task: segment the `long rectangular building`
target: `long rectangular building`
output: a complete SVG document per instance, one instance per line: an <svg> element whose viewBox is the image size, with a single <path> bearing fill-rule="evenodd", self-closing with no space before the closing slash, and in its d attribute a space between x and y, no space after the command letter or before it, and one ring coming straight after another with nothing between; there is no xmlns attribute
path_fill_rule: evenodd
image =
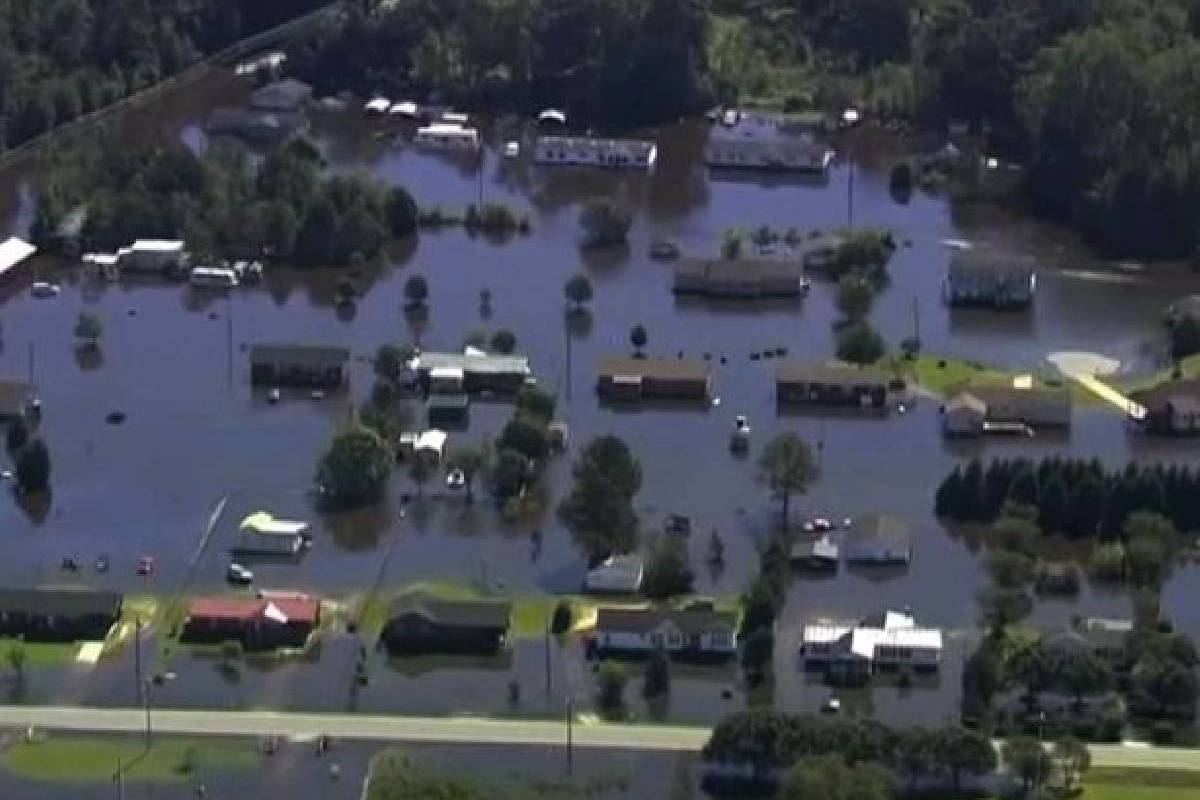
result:
<svg viewBox="0 0 1200 800"><path fill-rule="evenodd" d="M793 297L802 294L806 285L803 275L803 266L798 263L760 259L746 260L715 259L711 260L690 259L680 262L675 268L673 290L676 294L691 294L724 299L754 299L772 297Z"/></svg>
<svg viewBox="0 0 1200 800"><path fill-rule="evenodd" d="M441 393L464 393L493 392L505 394L515 394L533 377L528 358L521 355L506 355L470 352L462 353L423 352L416 356L409 366L419 375L426 388Z"/></svg>
<svg viewBox="0 0 1200 800"><path fill-rule="evenodd" d="M889 390L894 380L884 371L868 367L861 368L850 365L832 365L785 362L778 365L776 371L776 399L779 406L822 406L847 407L882 410L888 408Z"/></svg>
<svg viewBox="0 0 1200 800"><path fill-rule="evenodd" d="M0 636L22 638L28 641L54 641L103 640L122 613L123 597L120 593L80 588L0 589Z"/></svg>
<svg viewBox="0 0 1200 800"><path fill-rule="evenodd" d="M597 388L598 393L605 399L619 401L658 400L704 400L709 396L711 389L711 374L702 362L684 359L640 358L621 356L609 356L600 360Z"/></svg>
<svg viewBox="0 0 1200 800"><path fill-rule="evenodd" d="M651 141L562 136L542 136L536 141L534 159L538 164L558 165L594 166L612 168L626 168L649 169L654 165L657 155L657 145Z"/></svg>
<svg viewBox="0 0 1200 800"><path fill-rule="evenodd" d="M347 348L321 345L286 344L257 344L250 348L250 366L251 382L256 385L295 386L325 389L336 389L347 381L350 352Z"/></svg>

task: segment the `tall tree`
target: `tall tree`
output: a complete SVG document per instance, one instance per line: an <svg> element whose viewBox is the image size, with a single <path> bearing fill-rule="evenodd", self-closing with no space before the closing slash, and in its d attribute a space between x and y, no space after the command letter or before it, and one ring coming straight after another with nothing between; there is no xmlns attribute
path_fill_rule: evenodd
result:
<svg viewBox="0 0 1200 800"><path fill-rule="evenodd" d="M759 480L768 486L772 493L780 500L783 525L787 527L792 494L803 493L817 476L818 470L809 444L797 434L789 431L778 435L768 443L759 459Z"/></svg>

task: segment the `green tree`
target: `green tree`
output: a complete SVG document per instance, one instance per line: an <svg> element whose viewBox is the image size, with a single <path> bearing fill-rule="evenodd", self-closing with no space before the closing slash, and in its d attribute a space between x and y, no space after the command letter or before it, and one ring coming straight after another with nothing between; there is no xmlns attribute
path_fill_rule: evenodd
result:
<svg viewBox="0 0 1200 800"><path fill-rule="evenodd" d="M961 779L964 774L978 776L986 775L996 769L997 761L996 752L989 738L982 733L957 726L948 726L936 732L935 749L937 761L950 772L953 789L956 794L961 791Z"/></svg>
<svg viewBox="0 0 1200 800"><path fill-rule="evenodd" d="M29 441L29 428L24 416L16 416L9 424L5 434L5 439L6 449L11 453L16 453Z"/></svg>
<svg viewBox="0 0 1200 800"><path fill-rule="evenodd" d="M49 487L51 471L51 464L48 451L42 439L31 439L18 453L15 462L15 475L18 487L24 494L32 494L43 491Z"/></svg>
<svg viewBox="0 0 1200 800"><path fill-rule="evenodd" d="M473 486L475 477L487 466L487 453L484 448L468 447L460 447L453 450L448 460L448 466L452 469L457 469L462 471L465 481L464 485L467 504L474 502Z"/></svg>
<svg viewBox="0 0 1200 800"><path fill-rule="evenodd" d="M572 623L572 608L569 601L562 599L557 602L552 613L551 624L551 632L557 635L562 635L570 630Z"/></svg>
<svg viewBox="0 0 1200 800"><path fill-rule="evenodd" d="M688 554L683 542L678 537L663 537L652 549L646 565L642 591L649 598L659 600L691 592L694 580L694 576L688 561Z"/></svg>
<svg viewBox="0 0 1200 800"><path fill-rule="evenodd" d="M330 446L319 461L316 480L328 500L338 507L354 507L376 502L384 495L394 459L391 449L376 432L356 423L335 436Z"/></svg>
<svg viewBox="0 0 1200 800"><path fill-rule="evenodd" d="M409 306L412 307L420 307L425 305L428 299L429 293L428 283L423 275L413 274L407 279L404 286L404 295Z"/></svg>
<svg viewBox="0 0 1200 800"><path fill-rule="evenodd" d="M757 682L770 670L774 653L775 639L772 629L768 627L758 627L743 638L741 652L741 663L748 677Z"/></svg>
<svg viewBox="0 0 1200 800"><path fill-rule="evenodd" d="M1170 327L1170 342L1171 358L1179 360L1200 352L1200 320L1191 315L1185 315Z"/></svg>
<svg viewBox="0 0 1200 800"><path fill-rule="evenodd" d="M374 361L374 370L376 375L383 380L393 383L399 380L410 354L404 349L394 344L386 343L378 348Z"/></svg>
<svg viewBox="0 0 1200 800"><path fill-rule="evenodd" d="M894 796L891 773L881 765L869 762L850 765L840 754L803 757L784 774L780 795L783 800L808 800L812 798L825 798L829 800L891 800Z"/></svg>
<svg viewBox="0 0 1200 800"><path fill-rule="evenodd" d="M619 715L624 707L624 693L627 681L627 675L623 666L617 662L605 660L601 662L596 672L597 690L597 703L602 712L611 716Z"/></svg>
<svg viewBox="0 0 1200 800"><path fill-rule="evenodd" d="M865 322L859 321L845 327L838 333L836 354L840 360L855 364L864 365L873 364L883 356L886 350L883 340L878 333Z"/></svg>
<svg viewBox="0 0 1200 800"><path fill-rule="evenodd" d="M90 348L97 348L103 332L103 326L100 320L96 315L89 312L80 312L74 328L74 333L82 346Z"/></svg>
<svg viewBox="0 0 1200 800"><path fill-rule="evenodd" d="M784 527L788 525L791 498L793 494L802 494L817 476L817 468L810 445L796 433L784 432L773 438L766 446L759 460L759 478L781 502L781 515Z"/></svg>
<svg viewBox="0 0 1200 800"><path fill-rule="evenodd" d="M24 642L20 639L11 641L5 651L5 660L10 670L13 674L16 680L20 681L24 679L27 654Z"/></svg>
<svg viewBox="0 0 1200 800"><path fill-rule="evenodd" d="M523 454L507 448L499 448L490 472L490 481L491 489L496 498L502 501L519 496L525 488L532 477L528 459Z"/></svg>
<svg viewBox="0 0 1200 800"><path fill-rule="evenodd" d="M1073 790L1077 782L1091 766L1091 755L1087 745L1074 737L1068 736L1062 738L1055 742L1052 752L1054 762L1058 764L1062 774L1065 787L1069 793Z"/></svg>
<svg viewBox="0 0 1200 800"><path fill-rule="evenodd" d="M513 353L516 348L517 340L515 334L506 329L501 329L493 334L490 340L490 349L494 352L507 355Z"/></svg>
<svg viewBox="0 0 1200 800"><path fill-rule="evenodd" d="M576 310L581 309L583 305L589 302L593 296L593 287L588 277L582 273L576 273L570 277L564 286L564 294L567 300L573 305Z"/></svg>
<svg viewBox="0 0 1200 800"><path fill-rule="evenodd" d="M1046 647L1039 641L1025 644L1014 651L1009 658L1008 669L1011 675L1024 686L1026 699L1034 701L1040 693L1050 686L1055 677L1053 671L1055 666L1050 659Z"/></svg>
<svg viewBox="0 0 1200 800"><path fill-rule="evenodd" d="M869 280L861 272L854 271L845 274L839 279L836 300L838 308L848 320L858 320L868 314L874 299L874 288Z"/></svg>
<svg viewBox="0 0 1200 800"><path fill-rule="evenodd" d="M517 393L516 403L518 412L535 420L539 420L544 423L548 423L554 418L556 407L555 397L535 387L525 386Z"/></svg>
<svg viewBox="0 0 1200 800"><path fill-rule="evenodd" d="M423 497L423 487L432 479L436 465L434 456L426 451L415 451L409 459L408 474L411 481L416 485L418 498Z"/></svg>
<svg viewBox="0 0 1200 800"><path fill-rule="evenodd" d="M668 657L662 648L657 648L651 652L645 669L642 693L645 698L655 698L668 694L670 690L670 665Z"/></svg>
<svg viewBox="0 0 1200 800"><path fill-rule="evenodd" d="M1056 684L1074 696L1077 708L1082 708L1083 696L1104 691L1112 685L1113 677L1111 669L1090 647L1072 638L1062 638L1051 642L1047 647L1046 658L1049 670Z"/></svg>
<svg viewBox="0 0 1200 800"><path fill-rule="evenodd" d="M1040 741L1033 737L1025 735L1016 735L1006 740L1002 747L1003 760L1008 769L1020 779L1026 791L1031 788L1038 789L1048 776L1052 765L1048 756Z"/></svg>
<svg viewBox="0 0 1200 800"><path fill-rule="evenodd" d="M336 207L325 197L321 196L316 199L308 209L302 220L296 238L293 255L295 261L302 266L325 266L334 265L337 261L337 248L340 220Z"/></svg>
<svg viewBox="0 0 1200 800"><path fill-rule="evenodd" d="M418 208L410 193L402 187L394 186L388 190L386 201L386 211L387 223L392 235L397 238L407 236L417 231L418 222Z"/></svg>
<svg viewBox="0 0 1200 800"><path fill-rule="evenodd" d="M618 205L615 201L605 198L589 200L584 206L580 214L580 224L584 231L584 245L588 247L608 247L625 244L632 221L632 216L628 210Z"/></svg>
<svg viewBox="0 0 1200 800"><path fill-rule="evenodd" d="M536 421L521 417L509 421L502 431L496 446L501 449L509 449L520 453L529 459L537 461L545 457L549 446L548 434L545 426Z"/></svg>
<svg viewBox="0 0 1200 800"><path fill-rule="evenodd" d="M642 350L646 345L648 341L648 336L645 326L639 323L633 326L630 332L630 343L634 348L636 353L640 355Z"/></svg>

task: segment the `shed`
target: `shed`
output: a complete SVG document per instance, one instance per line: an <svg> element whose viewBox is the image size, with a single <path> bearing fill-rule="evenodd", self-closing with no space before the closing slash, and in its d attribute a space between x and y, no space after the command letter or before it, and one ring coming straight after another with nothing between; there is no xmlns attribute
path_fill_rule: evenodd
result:
<svg viewBox="0 0 1200 800"><path fill-rule="evenodd" d="M300 554L308 541L302 533L260 533L248 529L239 531L229 549L231 553L237 556L246 556L268 558L291 558Z"/></svg>
<svg viewBox="0 0 1200 800"><path fill-rule="evenodd" d="M0 637L22 637L27 641L56 641L103 640L122 613L123 597L120 593L82 588L37 588L33 589L0 589Z"/></svg>
<svg viewBox="0 0 1200 800"><path fill-rule="evenodd" d="M401 597L392 604L387 622L381 634L381 641L391 655L407 655L440 653L463 654L493 654L506 644L513 604L500 600L443 600L419 593Z"/></svg>
<svg viewBox="0 0 1200 800"><path fill-rule="evenodd" d="M912 540L908 525L896 517L880 514L867 514L857 519L846 535L847 562L851 564L870 566L908 565L912 554Z"/></svg>
<svg viewBox="0 0 1200 800"><path fill-rule="evenodd" d="M982 435L987 414L987 404L971 393L965 391L956 395L945 404L942 421L944 434L949 437L961 437Z"/></svg>
<svg viewBox="0 0 1200 800"><path fill-rule="evenodd" d="M675 267L673 291L678 294L694 294L723 299L749 299L797 296L802 294L805 284L803 277L803 267L799 262L777 261L762 259L726 259L706 260L686 259Z"/></svg>
<svg viewBox="0 0 1200 800"><path fill-rule="evenodd" d="M258 385L284 385L325 389L337 389L347 381L350 353L347 348L321 345L287 344L255 344L250 351L251 383Z"/></svg>
<svg viewBox="0 0 1200 800"><path fill-rule="evenodd" d="M415 357L410 365L420 376L427 386L431 384L435 372L442 375L449 375L449 369L461 373L462 386L460 390L468 393L491 392L503 394L516 394L532 375L528 360L525 356L489 354L471 350L462 353L422 352Z"/></svg>
<svg viewBox="0 0 1200 800"><path fill-rule="evenodd" d="M705 400L711 391L711 375L703 362L685 359L639 358L620 356L609 356L600 360L597 390L601 397L610 400Z"/></svg>
<svg viewBox="0 0 1200 800"><path fill-rule="evenodd" d="M945 283L945 299L950 305L973 306L984 306L1003 309L1027 307L1032 301L1036 285L1036 275L1033 265L1026 259L1009 255L970 250L956 253L950 262Z"/></svg>
<svg viewBox="0 0 1200 800"><path fill-rule="evenodd" d="M987 409L986 422L991 423L1020 423L1036 428L1057 428L1068 427L1071 421L1072 403L1069 390L1063 386L1035 386L1028 388L1017 388L1013 386L979 386L970 388L970 393L986 404Z"/></svg>

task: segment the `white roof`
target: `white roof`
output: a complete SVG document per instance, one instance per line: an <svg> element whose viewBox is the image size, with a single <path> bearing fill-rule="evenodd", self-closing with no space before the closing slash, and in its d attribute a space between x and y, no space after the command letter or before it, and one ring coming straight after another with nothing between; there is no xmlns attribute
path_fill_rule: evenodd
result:
<svg viewBox="0 0 1200 800"><path fill-rule="evenodd" d="M297 521L278 519L268 512L264 511L257 511L246 516L239 525L239 529L246 530L251 530L260 534L285 535L296 535L308 528L309 523L302 521Z"/></svg>
<svg viewBox="0 0 1200 800"><path fill-rule="evenodd" d="M441 135L477 136L477 131L473 128L466 128L458 123L436 122L429 125L418 128L418 134Z"/></svg>
<svg viewBox="0 0 1200 800"><path fill-rule="evenodd" d="M384 113L388 111L391 105L388 99L384 97L375 97L367 102L364 106L364 109L371 112Z"/></svg>
<svg viewBox="0 0 1200 800"><path fill-rule="evenodd" d="M146 240L136 240L129 249L133 252L164 252L168 253L182 251L185 245L183 241L175 240L163 240L150 239Z"/></svg>
<svg viewBox="0 0 1200 800"><path fill-rule="evenodd" d="M431 371L438 369L458 369L465 372L502 374L513 373L524 375L530 374L528 360L525 356L513 355L492 355L469 349L463 353L449 353L427 352L422 353L415 358L413 364L414 369Z"/></svg>
<svg viewBox="0 0 1200 800"><path fill-rule="evenodd" d="M446 112L441 115L441 118L444 122L454 124L460 127L469 120L469 116L467 114L459 112Z"/></svg>
<svg viewBox="0 0 1200 800"><path fill-rule="evenodd" d="M836 642L851 632L854 628L849 624L823 623L804 625L802 636L802 641L806 644L822 644Z"/></svg>
<svg viewBox="0 0 1200 800"><path fill-rule="evenodd" d="M429 373L431 379L454 380L461 380L464 376L464 372L461 367L443 366L430 369Z"/></svg>
<svg viewBox="0 0 1200 800"><path fill-rule="evenodd" d="M916 649L941 650L943 646L943 635L940 629L917 627L913 616L895 611L886 611L880 627L868 626L856 623L841 623L824 621L803 626L802 643L808 645L836 643L849 636L849 653L864 659L873 660L879 646L906 647Z"/></svg>
<svg viewBox="0 0 1200 800"><path fill-rule="evenodd" d="M101 266L112 266L118 264L121 258L120 253L86 253L81 256L82 263L89 263Z"/></svg>
<svg viewBox="0 0 1200 800"><path fill-rule="evenodd" d="M281 624L285 624L289 621L287 615L273 602L268 602L263 612L263 616Z"/></svg>
<svg viewBox="0 0 1200 800"><path fill-rule="evenodd" d="M12 237L0 244L0 275L5 273L34 254L38 249L34 246L17 237Z"/></svg>
<svg viewBox="0 0 1200 800"><path fill-rule="evenodd" d="M388 113L393 115L418 116L418 107L416 103L409 101L405 101L394 104L388 109Z"/></svg>
<svg viewBox="0 0 1200 800"><path fill-rule="evenodd" d="M442 454L447 437L446 432L436 429L431 429L421 433L417 438L414 448L416 450L429 450L435 452L440 456Z"/></svg>
<svg viewBox="0 0 1200 800"><path fill-rule="evenodd" d="M566 114L562 111L555 109L545 109L539 113L537 118L539 122L553 121L565 125L567 120Z"/></svg>

